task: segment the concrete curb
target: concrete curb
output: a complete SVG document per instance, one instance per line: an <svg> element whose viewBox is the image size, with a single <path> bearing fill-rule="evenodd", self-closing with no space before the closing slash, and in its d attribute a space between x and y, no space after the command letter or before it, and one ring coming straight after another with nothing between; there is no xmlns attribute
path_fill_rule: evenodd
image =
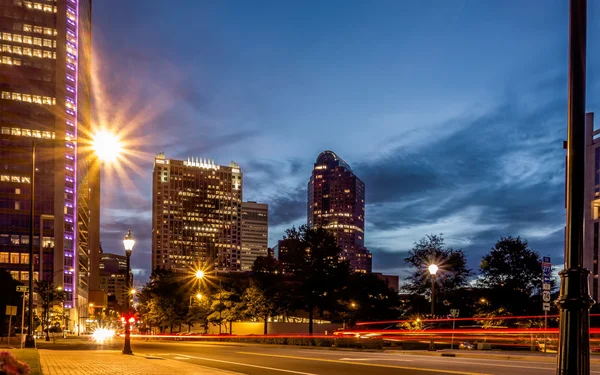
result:
<svg viewBox="0 0 600 375"><path fill-rule="evenodd" d="M507 354L497 353L499 354L483 353L471 353L467 352L461 353L454 352L436 351L432 352L426 351L414 351L392 350L385 350L383 352L407 355L436 356L479 359L503 360L518 361L530 361L535 362L556 363L556 355L535 354L529 355ZM600 359L590 358L590 364L600 364Z"/></svg>

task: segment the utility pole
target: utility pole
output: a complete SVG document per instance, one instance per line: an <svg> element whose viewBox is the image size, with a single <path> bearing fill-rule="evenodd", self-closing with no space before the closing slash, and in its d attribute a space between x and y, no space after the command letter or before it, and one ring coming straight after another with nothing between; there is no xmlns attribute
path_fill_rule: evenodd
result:
<svg viewBox="0 0 600 375"><path fill-rule="evenodd" d="M556 303L560 311L560 323L557 365L557 375L590 375L589 320L589 310L593 302L589 295L588 278L590 272L583 268L584 206L585 149L586 64L587 0L570 0L569 41L568 92L567 182L565 265L565 269L560 272L561 279L560 296Z"/></svg>

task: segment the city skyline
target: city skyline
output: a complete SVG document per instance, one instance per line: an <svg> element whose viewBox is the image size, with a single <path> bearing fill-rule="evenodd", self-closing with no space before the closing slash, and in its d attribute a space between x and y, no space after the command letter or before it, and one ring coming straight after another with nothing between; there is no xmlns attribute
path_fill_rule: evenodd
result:
<svg viewBox="0 0 600 375"><path fill-rule="evenodd" d="M369 7L356 3L341 7L337 3L258 7L229 3L189 3L190 12L132 1L118 15L99 4L95 9L95 48L102 53L102 61L112 69L109 82L128 77L144 88L132 94L140 98L139 108L156 96L169 107L143 126L152 141L143 149L149 156L132 175L132 186L117 181L103 182L102 240L109 252L122 252L121 239L129 226L138 240L133 256L133 266L148 273L150 248L148 176L153 153L159 148L180 159L192 155L211 157L223 164L234 158L245 168L245 199L261 201L271 205L270 246L274 245L284 229L305 222L305 179L312 168L314 155L331 148L349 161L367 186L365 244L373 254L373 271L402 274L404 256L415 241L429 233L444 233L448 244L465 249L472 269L501 235L522 235L539 253L550 255L555 265L562 263L564 215L564 152L566 101L567 4L560 1L522 3L518 2L404 4L384 3ZM600 103L600 84L592 70L588 75L588 111L595 111ZM589 46L595 45L600 35L598 24L589 23ZM598 65L600 54L591 47L588 52L588 66ZM589 19L598 18L600 5L589 3ZM193 28L168 27L170 18ZM154 22L166 12L165 23L158 28ZM108 88L110 93L130 93L116 86ZM141 43L126 43L123 34ZM194 48L188 48L191 35L195 37Z"/></svg>

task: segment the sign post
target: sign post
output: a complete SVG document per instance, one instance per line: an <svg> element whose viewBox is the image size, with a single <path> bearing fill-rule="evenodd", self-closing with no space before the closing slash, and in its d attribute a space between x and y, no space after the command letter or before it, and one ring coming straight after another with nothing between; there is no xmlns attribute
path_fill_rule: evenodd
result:
<svg viewBox="0 0 600 375"><path fill-rule="evenodd" d="M15 316L17 312L17 306L7 305L6 308L5 314L9 317L9 321L8 332L7 343L10 345L11 330L12 316Z"/></svg>
<svg viewBox="0 0 600 375"><path fill-rule="evenodd" d="M455 323L456 319L459 315L459 309L451 309L450 312L453 319L452 330L451 346L451 350L453 349L454 333L455 327Z"/></svg>
<svg viewBox="0 0 600 375"><path fill-rule="evenodd" d="M552 266L550 257L543 257L542 265L543 277L543 286L542 294L544 317L544 353L548 352L547 351L547 314L550 309L551 291L551 278Z"/></svg>
<svg viewBox="0 0 600 375"><path fill-rule="evenodd" d="M24 336L23 336L25 312L25 302L26 296L29 290L29 286L24 286L18 285L20 286L16 286L16 291L22 293L22 310L21 331L21 349L23 348L24 344Z"/></svg>

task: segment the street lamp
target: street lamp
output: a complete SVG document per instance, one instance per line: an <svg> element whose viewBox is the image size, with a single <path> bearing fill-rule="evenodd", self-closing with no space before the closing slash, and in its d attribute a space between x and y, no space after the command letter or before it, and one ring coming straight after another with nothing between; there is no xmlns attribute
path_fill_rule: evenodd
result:
<svg viewBox="0 0 600 375"><path fill-rule="evenodd" d="M432 319L434 318L435 306L435 280L436 274L439 268L436 264L432 264L428 266L428 270L431 276L431 313ZM431 351L435 350L435 345L433 337L432 337L430 341L429 351L430 350Z"/></svg>
<svg viewBox="0 0 600 375"><path fill-rule="evenodd" d="M30 184L31 188L30 193L29 253L28 276L29 297L28 306L29 310L27 334L25 338L25 348L35 348L35 339L32 333L33 323L33 275L34 271L33 250L34 214L35 210L35 192L36 148L37 144L48 143L65 143L63 142L78 143L77 139L72 138L68 136L64 139L32 140L31 155L31 173ZM104 160L114 160L121 150L121 146L117 138L104 131L94 136L92 147L96 156Z"/></svg>
<svg viewBox="0 0 600 375"><path fill-rule="evenodd" d="M132 251L135 241L131 233L131 230L129 230L123 241L124 246L126 254L126 270L125 285L127 291L130 287L130 259ZM131 355L133 354L131 349L130 342L130 324L127 317L125 324L125 338L124 347L122 351L123 354ZM129 313L129 296L127 296L125 300L125 309L126 313Z"/></svg>
<svg viewBox="0 0 600 375"><path fill-rule="evenodd" d="M203 297L204 296L200 293L197 293L195 296L198 301L201 301ZM190 296L190 301L189 305L192 306L192 300L194 296Z"/></svg>
<svg viewBox="0 0 600 375"><path fill-rule="evenodd" d="M205 276L205 272L202 270L197 270L195 273L195 278L199 280L202 280Z"/></svg>
<svg viewBox="0 0 600 375"><path fill-rule="evenodd" d="M561 278L560 295L556 303L560 311L559 318L560 323L557 362L557 374L571 374L590 375L589 317L589 310L594 301L590 298L588 282L589 270L583 268L584 216L585 199L586 159L586 74L587 4L587 0L570 0L569 32L568 94L567 151L565 258L565 268L559 274Z"/></svg>

